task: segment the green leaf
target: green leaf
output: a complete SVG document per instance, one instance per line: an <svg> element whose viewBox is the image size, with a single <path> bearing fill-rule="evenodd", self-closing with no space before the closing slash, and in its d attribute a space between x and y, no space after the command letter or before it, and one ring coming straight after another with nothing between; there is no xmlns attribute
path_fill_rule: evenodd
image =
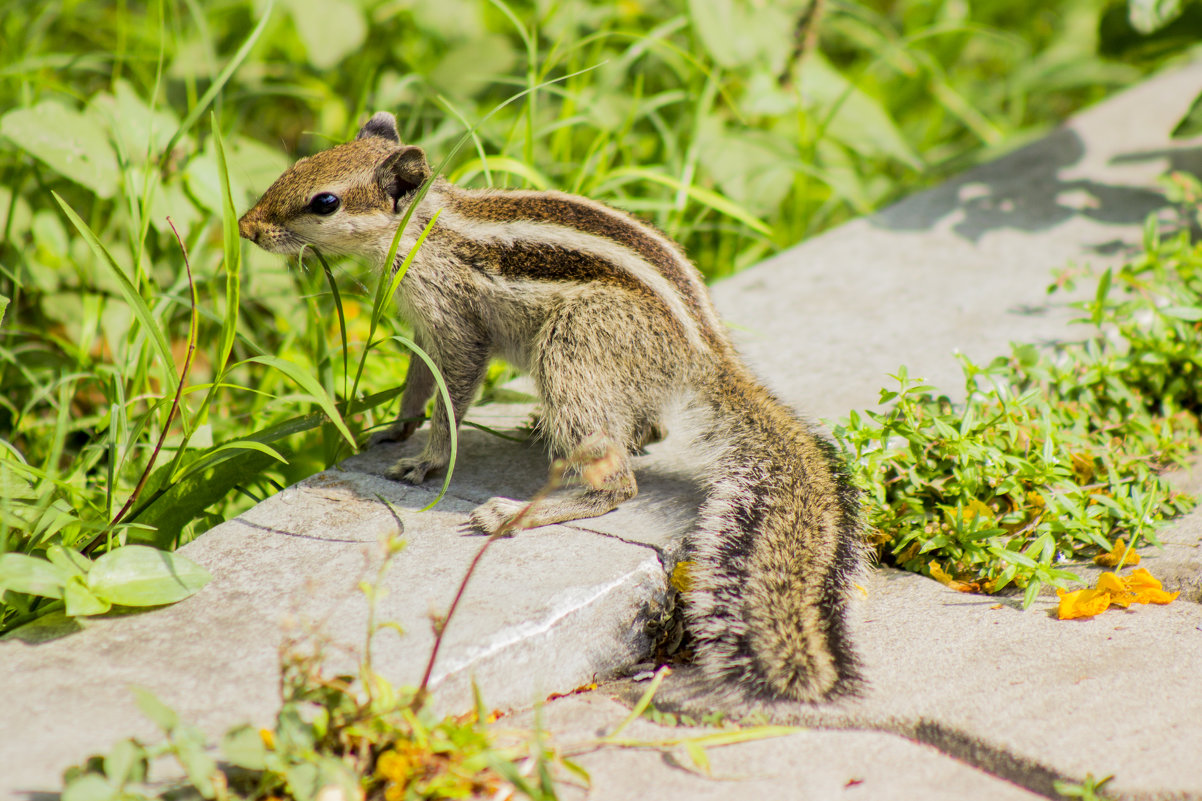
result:
<svg viewBox="0 0 1202 801"><path fill-rule="evenodd" d="M61 598L64 586L69 577L69 573L45 560L19 553L7 553L0 555L0 589L53 598Z"/></svg>
<svg viewBox="0 0 1202 801"><path fill-rule="evenodd" d="M50 563L63 570L66 575L84 577L92 565L92 561L79 552L56 544L48 547L46 555Z"/></svg>
<svg viewBox="0 0 1202 801"><path fill-rule="evenodd" d="M249 770L264 770L266 766L267 749L257 729L248 725L242 725L229 730L223 737L220 744L220 750L223 756L231 763L239 767Z"/></svg>
<svg viewBox="0 0 1202 801"><path fill-rule="evenodd" d="M818 52L812 52L804 61L798 80L798 84L804 104L825 121L825 132L845 146L866 156L884 156L893 158L916 170L923 169L923 163L902 135L895 122L880 102L859 88L845 77Z"/></svg>
<svg viewBox="0 0 1202 801"><path fill-rule="evenodd" d="M1192 102L1188 111L1176 125L1171 134L1172 138L1191 138L1202 133L1202 92Z"/></svg>
<svg viewBox="0 0 1202 801"><path fill-rule="evenodd" d="M291 380L308 393L311 398L323 411L351 446L356 448L356 441L344 421L335 401L323 387L317 378L294 363L280 357L268 354L248 358L242 364L256 362L276 369L288 376Z"/></svg>
<svg viewBox="0 0 1202 801"><path fill-rule="evenodd" d="M713 191L691 184L685 185L678 179L649 168L635 167L624 167L610 171L606 180L617 180L625 178L633 178L661 184L677 191L683 190L691 199L720 213L730 217L767 236L772 236L772 230L766 223L732 201Z"/></svg>
<svg viewBox="0 0 1202 801"><path fill-rule="evenodd" d="M93 116L76 111L51 100L46 100L32 107L11 111L0 119L0 134L66 178L87 188L102 198L112 198L121 183L117 160L104 128Z"/></svg>
<svg viewBox="0 0 1202 801"><path fill-rule="evenodd" d="M712 771L706 750L696 742L692 740L687 740L683 742L684 748L692 761L697 768L704 773L708 774Z"/></svg>
<svg viewBox="0 0 1202 801"><path fill-rule="evenodd" d="M1193 322L1202 321L1202 307L1196 306L1173 306L1160 309L1162 315Z"/></svg>
<svg viewBox="0 0 1202 801"><path fill-rule="evenodd" d="M109 552L97 559L88 577L89 588L98 597L114 603L129 606L151 606L176 602L193 594L206 584L212 577L207 570L179 554L158 550L142 545L126 545Z"/></svg>
<svg viewBox="0 0 1202 801"><path fill-rule="evenodd" d="M688 7L693 29L716 63L724 67L759 66L773 74L779 73L788 57L792 44L793 23L784 4L757 2L746 0L689 0Z"/></svg>
<svg viewBox="0 0 1202 801"><path fill-rule="evenodd" d="M118 798L118 790L102 776L95 773L85 773L72 780L65 786L61 796L61 801L111 801Z"/></svg>
<svg viewBox="0 0 1202 801"><path fill-rule="evenodd" d="M287 8L311 64L319 70L331 69L362 45L367 36L367 25L361 5L349 0L324 0L320 3L313 3L308 0L285 0L284 4Z"/></svg>
<svg viewBox="0 0 1202 801"><path fill-rule="evenodd" d="M209 799L216 797L216 791L211 778L217 771L217 765L214 759L207 753L204 735L193 726L188 726L178 730L171 740L177 758L192 784L204 798Z"/></svg>
<svg viewBox="0 0 1202 801"><path fill-rule="evenodd" d="M1147 35L1163 28L1179 16L1182 10L1181 0L1128 0L1128 14L1132 27L1140 33Z"/></svg>
<svg viewBox="0 0 1202 801"><path fill-rule="evenodd" d="M148 689L137 686L131 686L130 690L140 711L160 728L165 734L170 735L179 725L179 718L176 712L161 701Z"/></svg>
<svg viewBox="0 0 1202 801"><path fill-rule="evenodd" d="M0 323L2 323L7 307L10 303L10 299L2 294L0 294Z"/></svg>
<svg viewBox="0 0 1202 801"><path fill-rule="evenodd" d="M119 787L132 783L140 783L145 780L147 772L147 754L145 749L133 739L124 739L117 742L104 759L104 765L105 773L111 782L116 783Z"/></svg>
<svg viewBox="0 0 1202 801"><path fill-rule="evenodd" d="M63 595L66 613L72 617L102 614L110 610L111 603L96 597L88 587L82 575L72 575L66 583Z"/></svg>
<svg viewBox="0 0 1202 801"><path fill-rule="evenodd" d="M312 801L320 788L318 783L319 777L318 765L311 763L302 763L288 766L285 770L285 778L288 790L297 801Z"/></svg>

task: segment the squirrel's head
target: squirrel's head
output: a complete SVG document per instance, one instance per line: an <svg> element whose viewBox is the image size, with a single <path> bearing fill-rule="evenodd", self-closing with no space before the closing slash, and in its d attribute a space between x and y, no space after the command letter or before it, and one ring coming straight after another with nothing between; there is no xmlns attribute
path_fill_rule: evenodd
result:
<svg viewBox="0 0 1202 801"><path fill-rule="evenodd" d="M387 112L378 112L363 127L354 140L298 161L280 176L238 223L241 236L270 252L288 255L299 253L303 246L315 247L324 252L384 258L379 242L386 252L395 232L397 216L432 173L421 147L401 145L395 118Z"/></svg>

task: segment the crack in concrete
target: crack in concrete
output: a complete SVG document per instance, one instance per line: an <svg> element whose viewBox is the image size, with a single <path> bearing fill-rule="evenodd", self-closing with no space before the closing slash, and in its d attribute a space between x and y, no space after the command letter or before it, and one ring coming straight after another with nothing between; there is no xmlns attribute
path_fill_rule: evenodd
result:
<svg viewBox="0 0 1202 801"><path fill-rule="evenodd" d="M652 550L656 555L662 567L666 570L668 558L665 549L651 543L629 539L616 534L574 524L574 522L560 524L566 527L586 533L616 540L623 543Z"/></svg>

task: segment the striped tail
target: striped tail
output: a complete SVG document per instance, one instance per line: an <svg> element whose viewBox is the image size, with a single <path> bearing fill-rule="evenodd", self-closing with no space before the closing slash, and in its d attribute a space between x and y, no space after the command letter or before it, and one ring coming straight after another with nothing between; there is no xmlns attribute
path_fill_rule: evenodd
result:
<svg viewBox="0 0 1202 801"><path fill-rule="evenodd" d="M715 451L698 528L686 541L686 558L692 561L690 588L685 594L686 621L696 640L696 662L708 678L751 699L813 702L853 693L861 683L858 662L849 640L847 620L848 593L868 554L858 526L858 497L833 447L782 404L738 363L726 362L702 399L710 414L701 438Z"/></svg>

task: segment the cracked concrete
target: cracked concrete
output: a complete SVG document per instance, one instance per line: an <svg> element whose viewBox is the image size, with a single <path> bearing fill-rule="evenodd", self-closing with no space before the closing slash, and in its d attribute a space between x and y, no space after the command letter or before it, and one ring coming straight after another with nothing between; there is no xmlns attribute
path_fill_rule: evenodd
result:
<svg viewBox="0 0 1202 801"><path fill-rule="evenodd" d="M771 708L772 716L815 727L785 738L712 750L716 780L686 771L684 758L624 748L581 756L594 778L592 790L569 790L569 796L608 799L639 797L919 798L1052 796L1054 780L1116 774L1106 794L1131 799L1202 799L1202 697L1194 674L1202 660L1202 606L1185 601L1067 624L1049 618L1045 601L1023 613L1010 601L961 595L917 576L884 570L870 582L868 598L856 603L871 689L864 697L825 707ZM48 620L0 642L0 685L7 691L0 726L0 796L20 798L57 789L60 770L124 736L153 736L152 726L137 713L126 686L144 684L212 735L242 720L266 724L276 708L278 648L306 631L325 637L333 669L354 670L368 620L358 583L379 568L379 538L401 534L408 543L384 581L380 617L403 625L406 635L382 634L372 664L394 683L416 684L433 640L428 617L444 612L481 539L462 530L469 509L493 495L528 498L545 482L546 460L538 443L514 443L465 427L451 493L434 511L421 512L437 486L403 487L380 476L397 455L419 447L422 440L370 450L284 491L185 547L215 578L201 593L173 607L76 623ZM813 416L830 419L873 405L899 364L953 393L961 381L954 350L982 361L1005 352L1009 341L1052 342L1073 338L1065 297L1045 295L1052 271L1070 264L1114 265L1139 244L1144 216L1161 206L1154 179L1171 166L1202 170L1202 146L1168 140L1168 132L1202 84L1202 64L1165 74L1084 113L1040 142L813 240L714 287L715 300L752 364L781 396ZM637 460L640 495L607 516L522 533L492 545L452 624L435 670L437 700L446 710L466 706L473 676L491 707L522 708L548 695L621 673L647 653L645 622L665 595L665 573L696 513L700 493L689 472L689 451L671 437ZM592 738L624 714L607 696L631 697L641 686L619 681L589 695L555 699L544 706L556 743ZM1202 592L1202 516L1195 512L1164 533L1166 547L1144 564L1197 599ZM714 706L685 669L669 679L657 704L702 713ZM474 419L505 431L525 422L529 405L478 408ZM633 731L652 738L665 732L641 720ZM1202 484L1197 470L1182 480Z"/></svg>

